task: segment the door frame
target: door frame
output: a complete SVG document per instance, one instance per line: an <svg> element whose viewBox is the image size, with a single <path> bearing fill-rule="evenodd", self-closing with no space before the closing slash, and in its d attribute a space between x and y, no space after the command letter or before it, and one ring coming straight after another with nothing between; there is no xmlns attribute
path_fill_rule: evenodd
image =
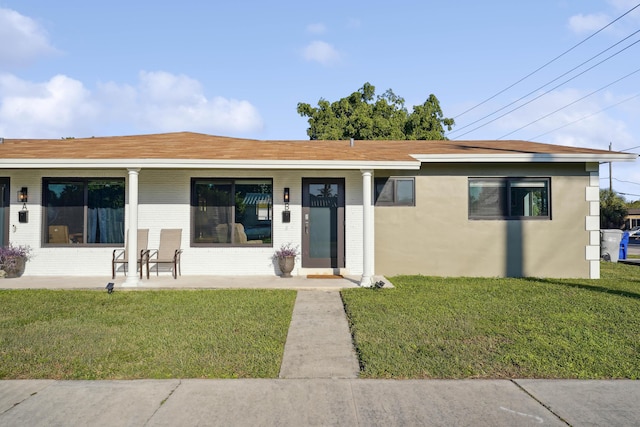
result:
<svg viewBox="0 0 640 427"><path fill-rule="evenodd" d="M345 268L345 178L310 177L308 178L302 178L302 222L301 220L302 245L301 258L302 268ZM336 224L337 230L335 253L335 257L327 258L310 258L310 252L311 244L309 232L311 225L309 222L310 208L309 184L337 184L338 188L338 206L336 212Z"/></svg>
<svg viewBox="0 0 640 427"><path fill-rule="evenodd" d="M0 226L3 232L0 236L2 237L0 240L0 248L8 245L9 241L10 219L10 193L11 189L10 182L10 178L6 177L0 177L0 207L3 211L3 220Z"/></svg>

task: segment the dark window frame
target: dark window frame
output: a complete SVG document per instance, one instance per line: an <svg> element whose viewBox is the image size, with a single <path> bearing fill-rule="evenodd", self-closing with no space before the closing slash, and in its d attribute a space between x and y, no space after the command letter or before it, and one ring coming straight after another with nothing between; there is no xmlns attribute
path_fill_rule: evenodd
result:
<svg viewBox="0 0 640 427"><path fill-rule="evenodd" d="M43 207L41 240L43 247L71 246L76 247L90 247L111 246L124 247L124 240L126 196L126 181L124 177L42 177L42 209ZM122 188L122 206L120 207L122 219L121 226L121 232L118 241L97 243L87 242L88 238L89 220L89 187L92 182L103 182L105 181L116 181ZM73 183L82 186L83 195L82 212L82 226L81 241L73 237L71 230L69 235L71 242L67 243L49 243L49 226L62 225L68 224L49 224L49 193L48 189L50 184L65 184Z"/></svg>
<svg viewBox="0 0 640 427"><path fill-rule="evenodd" d="M416 205L415 177L411 176L393 176L389 177L378 177L374 178L374 206L405 206L412 207ZM410 202L403 202L398 199L398 184L401 182L411 182L411 187L412 193ZM389 199L385 199L382 197L385 191L388 192Z"/></svg>
<svg viewBox="0 0 640 427"><path fill-rule="evenodd" d="M261 248L268 247L273 247L273 236L274 224L273 211L274 191L273 178L269 177L192 177L190 185L191 200L190 201L190 224L191 234L190 243L191 247L234 247L238 248L255 247ZM197 220L196 215L199 209L203 207L201 202L198 198L196 186L198 182L210 182L219 185L231 185L230 194L236 194L235 187L238 181L245 181L267 182L271 187L271 200L268 206L268 214L270 225L270 230L269 237L261 243L248 242L253 240L247 235L248 243L240 243L236 241L236 232L231 232L229 237L232 241L227 243L215 242L198 241L200 234L197 228ZM237 221L235 199L227 208L230 210L231 219L231 224ZM245 235L247 231L245 228Z"/></svg>
<svg viewBox="0 0 640 427"><path fill-rule="evenodd" d="M10 196L11 189L9 177L0 177L0 189L3 191L0 191L0 209L2 210L2 214L0 217L3 219L0 224L2 231L0 234L3 237L0 241L0 248L9 244L10 215L10 207L11 203Z"/></svg>
<svg viewBox="0 0 640 427"><path fill-rule="evenodd" d="M551 201L552 197L551 184L551 177L470 177L468 180L467 194L468 208L468 220L552 220L552 206ZM513 188L518 188L520 184L525 184L528 183L537 184L544 183L544 188L546 191L546 200L543 201L543 209L546 209L546 214L542 215L521 215L513 214L512 191ZM472 183L483 182L492 182L498 185L504 185L504 194L502 194L503 206L499 209L501 212L495 215L480 215L472 211L472 195L471 193Z"/></svg>

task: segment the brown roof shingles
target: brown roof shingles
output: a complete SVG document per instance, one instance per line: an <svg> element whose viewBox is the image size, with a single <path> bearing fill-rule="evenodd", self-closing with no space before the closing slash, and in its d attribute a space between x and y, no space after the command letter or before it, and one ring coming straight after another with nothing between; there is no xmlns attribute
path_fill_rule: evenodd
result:
<svg viewBox="0 0 640 427"><path fill-rule="evenodd" d="M65 139L5 139L0 146L0 159L183 159L206 160L253 160L306 161L310 160L331 161L414 161L410 154L434 155L467 154L479 155L520 154L605 154L609 151L517 141L354 141L354 146L350 146L350 141L312 141L308 140L292 141L274 140L270 141L224 137L188 132L159 134Z"/></svg>

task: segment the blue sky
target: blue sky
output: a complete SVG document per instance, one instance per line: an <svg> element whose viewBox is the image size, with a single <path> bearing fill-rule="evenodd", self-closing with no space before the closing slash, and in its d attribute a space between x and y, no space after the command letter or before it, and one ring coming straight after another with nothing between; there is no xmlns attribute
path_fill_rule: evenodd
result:
<svg viewBox="0 0 640 427"><path fill-rule="evenodd" d="M433 2L421 1L373 1L274 2L141 1L0 0L0 136L11 138L56 138L186 131L263 139L306 139L307 121L295 112L298 101L316 105L321 97L333 102L370 82L380 95L389 88L405 99L407 108L423 103L432 92L438 97L445 116L457 119L450 139L517 139L584 147L640 152L640 32L640 7L515 86L465 114L460 114L493 96L571 48L640 3L640 0L547 0L520 2L505 0ZM640 164L634 163L613 165L613 188L630 200L640 199ZM601 166L601 187L608 188L608 165ZM607 48L605 53L578 67Z"/></svg>

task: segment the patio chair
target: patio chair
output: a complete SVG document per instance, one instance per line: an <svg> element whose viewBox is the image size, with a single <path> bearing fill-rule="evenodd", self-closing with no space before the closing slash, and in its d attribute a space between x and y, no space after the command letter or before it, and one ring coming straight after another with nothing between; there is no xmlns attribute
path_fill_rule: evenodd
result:
<svg viewBox="0 0 640 427"><path fill-rule="evenodd" d="M48 229L49 232L48 237L48 243L55 244L69 244L70 242L69 237L68 226L64 225L51 225Z"/></svg>
<svg viewBox="0 0 640 427"><path fill-rule="evenodd" d="M159 265L162 264L172 264L172 274L175 280L177 279L177 275L181 275L180 259L182 251L181 249L181 241L182 229L162 229L160 233L160 240L158 249L150 252L147 258L147 263L155 263L156 267L156 275L158 275Z"/></svg>
<svg viewBox="0 0 640 427"><path fill-rule="evenodd" d="M147 280L149 277L149 266L147 260L149 255L148 244L148 239L149 229L138 229L137 232L138 240L137 244L139 249L137 260L137 264L140 271L140 278L143 278L143 265L146 265L146 272ZM116 265L121 264L125 266L125 275L126 273L126 266L128 263L128 230L127 232L127 238L125 244L125 249L117 249L113 251L112 260L112 279L115 279L116 273Z"/></svg>

